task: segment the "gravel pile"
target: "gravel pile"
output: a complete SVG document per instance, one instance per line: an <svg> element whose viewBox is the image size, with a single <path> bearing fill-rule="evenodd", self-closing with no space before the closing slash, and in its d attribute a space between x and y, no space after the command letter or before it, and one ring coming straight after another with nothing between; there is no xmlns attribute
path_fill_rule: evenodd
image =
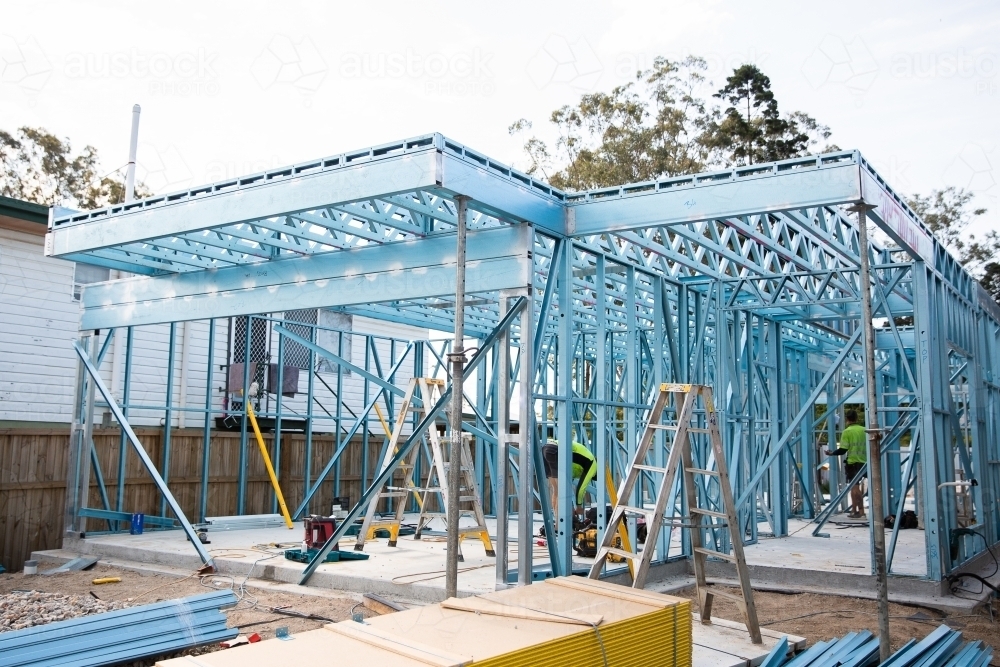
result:
<svg viewBox="0 0 1000 667"><path fill-rule="evenodd" d="M124 608L128 605L122 602L98 600L91 596L67 595L34 591L14 592L0 595L0 632L17 630L92 614L101 613Z"/></svg>

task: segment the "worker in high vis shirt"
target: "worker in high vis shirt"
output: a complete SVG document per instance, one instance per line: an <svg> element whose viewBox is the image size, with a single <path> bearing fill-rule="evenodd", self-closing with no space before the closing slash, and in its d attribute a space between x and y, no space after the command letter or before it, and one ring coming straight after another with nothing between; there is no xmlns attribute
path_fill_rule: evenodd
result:
<svg viewBox="0 0 1000 667"><path fill-rule="evenodd" d="M846 461L845 470L847 483L851 482L865 466L867 462L867 436L864 427L857 423L858 419L857 410L850 408L845 411L847 426L841 434L839 445L836 450L828 450L824 452L829 456L842 456L846 454ZM866 518L864 503L864 491L860 480L850 489L851 507L847 517L854 519Z"/></svg>
<svg viewBox="0 0 1000 667"><path fill-rule="evenodd" d="M587 488L596 477L597 471L597 463L594 456L587 447L577 442L572 442L571 478L576 481L575 506L574 512L582 512L582 507L586 499ZM554 439L548 439L542 450L545 473L549 483L552 510L555 515L558 511L558 454L559 442Z"/></svg>

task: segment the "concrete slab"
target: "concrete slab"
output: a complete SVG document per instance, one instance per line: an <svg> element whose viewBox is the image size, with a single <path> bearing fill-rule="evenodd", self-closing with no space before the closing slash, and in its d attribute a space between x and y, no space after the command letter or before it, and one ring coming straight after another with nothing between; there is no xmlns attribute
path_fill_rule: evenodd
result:
<svg viewBox="0 0 1000 667"><path fill-rule="evenodd" d="M868 527L839 520L826 528L830 538L812 537L812 523L794 519L789 522L791 535L783 538L762 537L757 544L745 547L755 589L789 592L795 591L869 598L874 595ZM387 546L385 538L369 541L364 552L371 556L366 560L321 564L309 582L309 587L385 595L391 598L427 603L444 600L445 537L427 535L419 541L403 535L394 549ZM209 548L221 573L275 582L296 587L304 565L283 559L275 545L299 546L302 535L301 523L291 530L282 527L209 532ZM66 540L63 547L77 555L92 555L118 563L170 567L187 574L202 565L181 531L154 531L139 535L94 535L81 540ZM923 530L900 531L890 585L891 600L966 614L981 602L979 596L955 597L940 583L922 579L924 551ZM460 565L459 595L473 595L496 589L495 559L487 557L481 543L469 540L463 546L465 562ZM657 590L674 590L690 585L690 564L682 559L652 568L647 587ZM727 562L709 562L707 574L722 583L733 581L735 573ZM532 565L544 567L548 562L548 550L532 543ZM515 541L509 548L509 569L515 570L520 551ZM674 531L670 554L680 553L679 533ZM341 549L352 550L354 539L344 539ZM589 567L591 559L577 558L577 567ZM540 515L533 517L535 535L541 525ZM495 532L495 520L487 519L489 529ZM516 534L516 520L512 520L510 534Z"/></svg>
<svg viewBox="0 0 1000 667"><path fill-rule="evenodd" d="M444 536L425 535L420 541L408 536L400 537L397 547L389 548L385 539L369 540L364 548L370 559L321 564L311 579L308 586L384 595L391 597L428 603L444 600L444 574L446 563L446 544ZM305 565L284 559L277 547L300 547L303 531L300 521L292 530L283 527L209 532L209 549L219 573L297 584ZM118 561L177 568L188 573L202 566L197 554L180 531L150 531L140 535L115 534L91 536L80 540L64 539L63 550ZM482 543L477 540L465 540L462 548L464 559L459 568L459 595L473 595L495 590L495 559L486 555ZM548 563L548 549L532 544L532 557L535 564ZM515 570L520 552L516 543L512 543L509 552L509 568ZM353 537L341 541L341 550L353 550Z"/></svg>

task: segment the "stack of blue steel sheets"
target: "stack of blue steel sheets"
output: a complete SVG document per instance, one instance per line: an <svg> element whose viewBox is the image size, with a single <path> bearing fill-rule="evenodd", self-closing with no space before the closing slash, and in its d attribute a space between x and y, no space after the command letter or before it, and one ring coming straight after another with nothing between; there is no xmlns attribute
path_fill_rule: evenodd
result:
<svg viewBox="0 0 1000 667"><path fill-rule="evenodd" d="M890 657L881 667L986 667L990 663L993 649L981 641L963 643L961 633L942 625L921 641L911 640ZM760 667L865 667L878 665L878 638L867 631L859 633L850 633L841 638L817 643L799 655L790 658L786 658L787 644L784 640L768 656Z"/></svg>
<svg viewBox="0 0 1000 667"><path fill-rule="evenodd" d="M130 661L235 638L238 634L238 628L228 628L220 608L236 605L237 597L228 590L209 593L72 619L0 634L0 662L6 667L93 667Z"/></svg>

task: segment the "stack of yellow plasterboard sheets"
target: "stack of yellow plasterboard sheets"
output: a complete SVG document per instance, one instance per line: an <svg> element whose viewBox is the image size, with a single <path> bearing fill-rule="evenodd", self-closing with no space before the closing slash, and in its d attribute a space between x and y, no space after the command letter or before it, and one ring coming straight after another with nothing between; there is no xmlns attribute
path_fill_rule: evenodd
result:
<svg viewBox="0 0 1000 667"><path fill-rule="evenodd" d="M292 641L271 640L187 659L181 658L156 663L163 667L245 667L255 665L299 667L310 664L370 664L382 667L457 667L468 664L478 667L504 667L573 665L577 667L612 665L616 667L683 666L692 665L691 601L578 577L551 579L541 584L463 598L368 619L364 624L346 621L296 635Z"/></svg>

